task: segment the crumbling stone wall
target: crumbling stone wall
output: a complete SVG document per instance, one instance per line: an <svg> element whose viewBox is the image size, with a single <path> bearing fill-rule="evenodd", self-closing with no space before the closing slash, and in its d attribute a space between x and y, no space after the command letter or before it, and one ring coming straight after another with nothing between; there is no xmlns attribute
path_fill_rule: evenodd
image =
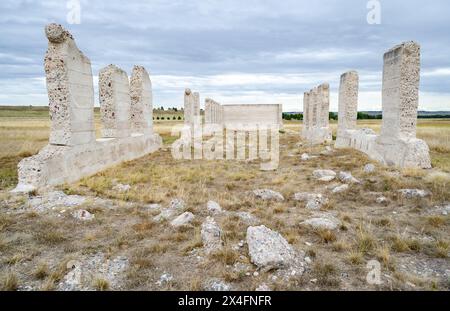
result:
<svg viewBox="0 0 450 311"><path fill-rule="evenodd" d="M71 146L90 143L95 141L95 133L93 113L94 101L94 94L91 65L90 61L77 47L72 35L67 31L61 27L55 24L50 24L45 28L45 32L48 39L48 49L45 56L44 64L49 101L49 107L51 123L50 143L56 145Z"/></svg>
<svg viewBox="0 0 450 311"><path fill-rule="evenodd" d="M131 125L133 132L151 134L153 126L153 114L152 91L152 84L148 73L144 67L140 66L134 66L132 72L130 83L131 109Z"/></svg>
<svg viewBox="0 0 450 311"><path fill-rule="evenodd" d="M83 177L94 174L106 168L124 161L132 160L159 149L162 143L161 136L152 133L151 112L151 88L150 80L143 67L135 67L133 78L134 87L134 102L142 114L138 119L130 114L130 101L127 90L128 78L123 71L112 65L100 72L100 99L102 107L102 133L106 138L95 139L93 112L94 104L93 78L89 59L79 51L72 36L61 25L51 24L45 27L49 45L45 58L45 68L50 109L51 129L49 144L36 155L23 159L18 165L18 182L15 192L27 191L76 181ZM127 130L133 118L136 128L142 132L128 135Z"/></svg>
<svg viewBox="0 0 450 311"><path fill-rule="evenodd" d="M342 76L339 98L339 126L336 147L351 147L366 153L372 158L384 164L402 167L431 168L431 163L428 145L422 140L416 138L416 131L420 73L420 45L414 42L405 42L387 51L384 55L382 98L383 119L382 123L381 134L377 135L371 129L356 129L357 88L357 73L347 73Z"/></svg>
<svg viewBox="0 0 450 311"><path fill-rule="evenodd" d="M205 123L214 124L222 124L223 122L223 110L222 105L215 101L209 98L208 97L205 101Z"/></svg>
<svg viewBox="0 0 450 311"><path fill-rule="evenodd" d="M331 131L329 125L329 83L324 83L312 89L308 92L304 94L303 103L303 109L304 111L302 137L311 144L319 144L331 141L332 139Z"/></svg>
<svg viewBox="0 0 450 311"><path fill-rule="evenodd" d="M335 146L339 148L346 147L350 147L352 139L349 130L357 130L356 120L357 122L357 107L358 99L359 77L357 71L350 71L342 74L340 79L338 111L338 125L337 136Z"/></svg>
<svg viewBox="0 0 450 311"><path fill-rule="evenodd" d="M184 97L184 121L185 125L193 126L195 119L199 117L200 115L200 96L198 92L192 92L189 88L185 90Z"/></svg>
<svg viewBox="0 0 450 311"><path fill-rule="evenodd" d="M112 64L100 70L99 77L99 87L100 107L102 126L102 137L109 138L126 137L130 136L131 121L130 118L131 108L130 87L127 73L116 66Z"/></svg>

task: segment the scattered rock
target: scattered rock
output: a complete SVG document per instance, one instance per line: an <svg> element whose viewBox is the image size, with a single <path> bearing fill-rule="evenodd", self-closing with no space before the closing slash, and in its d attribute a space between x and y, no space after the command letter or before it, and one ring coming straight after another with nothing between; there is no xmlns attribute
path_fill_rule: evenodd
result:
<svg viewBox="0 0 450 311"><path fill-rule="evenodd" d="M151 210L149 211L161 209L163 207L159 204L148 204L144 206L144 209Z"/></svg>
<svg viewBox="0 0 450 311"><path fill-rule="evenodd" d="M221 237L222 231L213 218L208 216L205 221L202 225L201 230L201 235L203 243L206 253L209 253L216 250L222 248L223 244Z"/></svg>
<svg viewBox="0 0 450 311"><path fill-rule="evenodd" d="M258 223L259 223L259 219L251 214L252 213L240 211L235 213L245 224L250 225L254 225Z"/></svg>
<svg viewBox="0 0 450 311"><path fill-rule="evenodd" d="M255 196L263 200L269 200L284 201L284 199L283 195L278 192L268 189L258 189L253 191L253 192L255 195Z"/></svg>
<svg viewBox="0 0 450 311"><path fill-rule="evenodd" d="M86 210L82 209L78 210L77 210L72 213L72 216L77 219L84 221L89 221L94 219L95 217L96 216L90 213Z"/></svg>
<svg viewBox="0 0 450 311"><path fill-rule="evenodd" d="M329 155L333 154L334 150L329 146L326 146L324 151L323 151L319 154L324 155Z"/></svg>
<svg viewBox="0 0 450 311"><path fill-rule="evenodd" d="M169 207L170 209L174 209L178 210L180 209L184 209L185 205L185 204L184 200L176 198L171 201Z"/></svg>
<svg viewBox="0 0 450 311"><path fill-rule="evenodd" d="M193 221L193 219L196 217L190 212L185 212L173 220L171 223L172 226L177 227L183 226L188 224Z"/></svg>
<svg viewBox="0 0 450 311"><path fill-rule="evenodd" d="M369 174L375 172L375 165L374 165L370 163L365 165L363 170L364 172Z"/></svg>
<svg viewBox="0 0 450 311"><path fill-rule="evenodd" d="M265 283L263 283L259 285L255 290L256 291L271 291L270 287Z"/></svg>
<svg viewBox="0 0 450 311"><path fill-rule="evenodd" d="M131 186L127 184L123 184L119 183L120 184L116 184L112 189L118 192L123 193L129 191L131 188Z"/></svg>
<svg viewBox="0 0 450 311"><path fill-rule="evenodd" d="M336 230L341 224L341 223L338 219L333 216L329 214L319 214L321 215L316 215L315 217L308 219L300 223L300 225L305 225L317 230Z"/></svg>
<svg viewBox="0 0 450 311"><path fill-rule="evenodd" d="M207 204L207 209L209 213L214 214L218 214L222 212L222 208L221 207L217 202L213 201L208 201Z"/></svg>
<svg viewBox="0 0 450 311"><path fill-rule="evenodd" d="M349 186L348 184L345 184L338 186L333 189L332 192L333 193L340 193L345 191L348 190Z"/></svg>
<svg viewBox="0 0 450 311"><path fill-rule="evenodd" d="M289 266L293 262L295 255L293 248L289 244L280 234L262 225L257 227L249 227L247 230L247 235L246 237L249 250L249 254L252 262L260 268L266 271L276 268L280 268Z"/></svg>
<svg viewBox="0 0 450 311"><path fill-rule="evenodd" d="M33 209L37 211L42 212L48 210L53 210L59 208L69 208L79 206L86 202L86 197L81 196L77 195L67 195L61 191L52 191L39 196L33 196L29 198L28 202L28 206Z"/></svg>
<svg viewBox="0 0 450 311"><path fill-rule="evenodd" d="M380 196L376 198L376 203L381 204L386 204L388 203L388 199L387 198L383 196Z"/></svg>
<svg viewBox="0 0 450 311"><path fill-rule="evenodd" d="M305 259L304 259L307 264L311 264L312 262L311 258L309 257L305 257Z"/></svg>
<svg viewBox="0 0 450 311"><path fill-rule="evenodd" d="M402 196L408 199L419 198L423 198L429 196L430 194L428 191L419 189L402 189L397 191L400 193L401 193Z"/></svg>
<svg viewBox="0 0 450 311"><path fill-rule="evenodd" d="M160 214L156 215L158 216L153 217L153 220L156 222L161 222L165 220L167 220L171 218L175 215L176 211L172 209L163 209Z"/></svg>
<svg viewBox="0 0 450 311"><path fill-rule="evenodd" d="M230 291L232 287L231 286L230 284L224 282L224 281L216 279L211 279L213 280L208 281L205 289L209 291Z"/></svg>
<svg viewBox="0 0 450 311"><path fill-rule="evenodd" d="M160 279L155 283L159 286L163 286L162 285L170 283L173 279L173 277L172 275L167 273L163 273L160 277Z"/></svg>
<svg viewBox="0 0 450 311"><path fill-rule="evenodd" d="M101 253L88 256L87 257L69 261L66 268L70 271L62 278L56 289L62 291L87 290L91 290L95 279L103 279L108 282L109 290L118 290L123 289L123 285L125 282L125 272L129 265L129 261L126 257L120 256L110 259Z"/></svg>
<svg viewBox="0 0 450 311"><path fill-rule="evenodd" d="M321 208L324 204L328 203L328 199L323 196L322 194L308 193L295 193L294 196L294 200L299 201L306 201L306 208L308 209L317 210Z"/></svg>
<svg viewBox="0 0 450 311"><path fill-rule="evenodd" d="M310 157L307 153L303 153L301 156L301 160L304 161L306 161L310 159Z"/></svg>
<svg viewBox="0 0 450 311"><path fill-rule="evenodd" d="M351 173L349 172L347 172L341 171L338 176L339 180L344 183L359 183L359 180L353 177Z"/></svg>
<svg viewBox="0 0 450 311"><path fill-rule="evenodd" d="M328 182L331 181L336 178L336 174L334 171L330 170L326 170L318 169L320 170L315 170L313 173L314 178L315 178L320 181Z"/></svg>

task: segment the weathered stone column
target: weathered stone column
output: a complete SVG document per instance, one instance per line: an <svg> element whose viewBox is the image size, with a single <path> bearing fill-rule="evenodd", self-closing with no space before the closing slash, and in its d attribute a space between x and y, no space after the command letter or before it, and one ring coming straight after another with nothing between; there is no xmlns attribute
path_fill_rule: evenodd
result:
<svg viewBox="0 0 450 311"><path fill-rule="evenodd" d="M200 116L200 94L198 92L194 92L193 95L194 100L193 105L193 114L194 118Z"/></svg>
<svg viewBox="0 0 450 311"><path fill-rule="evenodd" d="M420 45L414 42L405 42L393 48L384 54L383 82L382 89L382 103L383 115L380 141L387 142L397 138L416 138L416 128L419 90L420 70Z"/></svg>
<svg viewBox="0 0 450 311"><path fill-rule="evenodd" d="M320 111L319 109L319 126L322 127L328 128L329 126L329 96L330 98L329 91L329 84L327 83L323 83L325 84L321 84L318 88L319 100Z"/></svg>
<svg viewBox="0 0 450 311"><path fill-rule="evenodd" d="M49 143L53 145L63 145L70 146L90 143L95 141L95 133L93 113L94 105L94 96L92 70L90 61L77 47L72 35L64 29L61 25L53 24L48 24L45 30L48 41L48 49L44 60L47 86L49 101L49 108L51 120L51 127Z"/></svg>
<svg viewBox="0 0 450 311"><path fill-rule="evenodd" d="M312 89L311 94L312 109L311 122L311 127L313 130L319 126L320 114L320 109L318 97L319 97L318 90L318 88L316 87Z"/></svg>
<svg viewBox="0 0 450 311"><path fill-rule="evenodd" d="M192 91L188 88L189 89L185 89L184 98L184 122L185 124L189 124L193 123L193 96Z"/></svg>
<svg viewBox="0 0 450 311"><path fill-rule="evenodd" d="M338 126L336 142L335 146L339 148L350 147L351 145L351 139L346 131L349 130L357 130L357 113L358 97L359 79L357 71L350 71L341 75L340 79L338 111Z"/></svg>
<svg viewBox="0 0 450 311"><path fill-rule="evenodd" d="M150 78L144 67L140 66L134 66L132 73L130 84L131 108L131 127L133 131L146 134L150 134L153 133L153 116L152 93L152 86Z"/></svg>
<svg viewBox="0 0 450 311"><path fill-rule="evenodd" d="M303 122L302 133L302 137L305 138L307 137L307 132L309 129L309 99L310 95L309 92L304 92L303 103Z"/></svg>
<svg viewBox="0 0 450 311"><path fill-rule="evenodd" d="M206 98L205 101L205 112L204 114L205 124L211 124L212 122L212 100L208 98Z"/></svg>
<svg viewBox="0 0 450 311"><path fill-rule="evenodd" d="M130 130L131 126L130 117L131 104L129 80L126 72L112 64L100 70L99 75L99 87L100 107L102 127L102 137L109 138L126 137L130 136Z"/></svg>

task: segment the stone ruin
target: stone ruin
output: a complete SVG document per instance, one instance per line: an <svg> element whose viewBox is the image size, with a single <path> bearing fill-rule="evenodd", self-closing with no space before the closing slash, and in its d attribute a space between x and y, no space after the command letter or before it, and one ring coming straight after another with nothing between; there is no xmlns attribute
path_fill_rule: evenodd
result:
<svg viewBox="0 0 450 311"><path fill-rule="evenodd" d="M196 119L200 117L200 96L198 92L193 92L189 89L186 89L184 95L184 121L185 125L191 126L195 123Z"/></svg>
<svg viewBox="0 0 450 311"><path fill-rule="evenodd" d="M356 125L358 96L358 74L354 71L345 73L341 76L339 94L338 130L335 147L340 148L354 148L365 153L371 158L387 165L394 165L400 167L431 168L431 163L428 145L422 140L416 138L416 131L420 73L420 45L414 42L405 42L384 53L384 61L382 91L382 123L380 136L370 129L358 129Z"/></svg>
<svg viewBox="0 0 450 311"><path fill-rule="evenodd" d="M277 126L282 129L282 104L231 104L223 105L211 99L207 98L205 101L205 124L217 124L229 129L244 126L250 128L254 128L258 126Z"/></svg>
<svg viewBox="0 0 450 311"><path fill-rule="evenodd" d="M32 190L79 180L83 177L91 175L116 164L143 156L159 149L162 144L161 137L152 131L152 98L150 77L143 67L134 67L130 85L126 72L111 64L100 71L99 86L102 128L101 132L102 138L96 139L94 123L94 92L92 71L90 61L77 47L72 35L60 25L48 24L45 30L48 41L48 49L44 60L50 112L51 126L49 142L38 154L24 159L18 165L19 182L15 190L16 192Z"/></svg>
<svg viewBox="0 0 450 311"><path fill-rule="evenodd" d="M312 144L318 144L330 142L332 141L332 133L329 124L329 108L330 104L329 85L327 82L314 88L308 92L304 92L303 105L303 126L301 136L308 142Z"/></svg>
<svg viewBox="0 0 450 311"><path fill-rule="evenodd" d="M206 99L205 100L205 124L223 124L223 120L224 110L222 105L215 101L209 98L208 98Z"/></svg>

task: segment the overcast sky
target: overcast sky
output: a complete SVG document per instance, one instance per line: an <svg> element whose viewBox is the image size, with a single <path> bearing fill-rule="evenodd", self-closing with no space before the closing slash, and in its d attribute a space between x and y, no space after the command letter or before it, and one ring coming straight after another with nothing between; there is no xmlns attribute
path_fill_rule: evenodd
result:
<svg viewBox="0 0 450 311"><path fill-rule="evenodd" d="M48 105L43 65L43 59L47 46L44 28L47 23L60 23L73 34L78 46L91 60L96 88L98 71L112 62L130 73L134 64L144 65L150 73L153 86L154 106L181 107L183 103L183 90L187 87L200 92L203 103L205 97L210 97L222 103L282 103L285 111L301 111L303 92L322 82L329 82L331 86L331 110L337 111L337 93L340 74L349 70L357 70L360 75L359 110L381 110L381 77L383 52L404 41L413 40L421 44L422 61L419 110L450 110L450 0L381 0L381 25L369 25L367 21L367 0L321 0L317 1L285 0L266 1L246 0L214 0L180 1L176 0L120 1L81 0L81 24L68 24L68 1L0 0L0 105Z"/></svg>

